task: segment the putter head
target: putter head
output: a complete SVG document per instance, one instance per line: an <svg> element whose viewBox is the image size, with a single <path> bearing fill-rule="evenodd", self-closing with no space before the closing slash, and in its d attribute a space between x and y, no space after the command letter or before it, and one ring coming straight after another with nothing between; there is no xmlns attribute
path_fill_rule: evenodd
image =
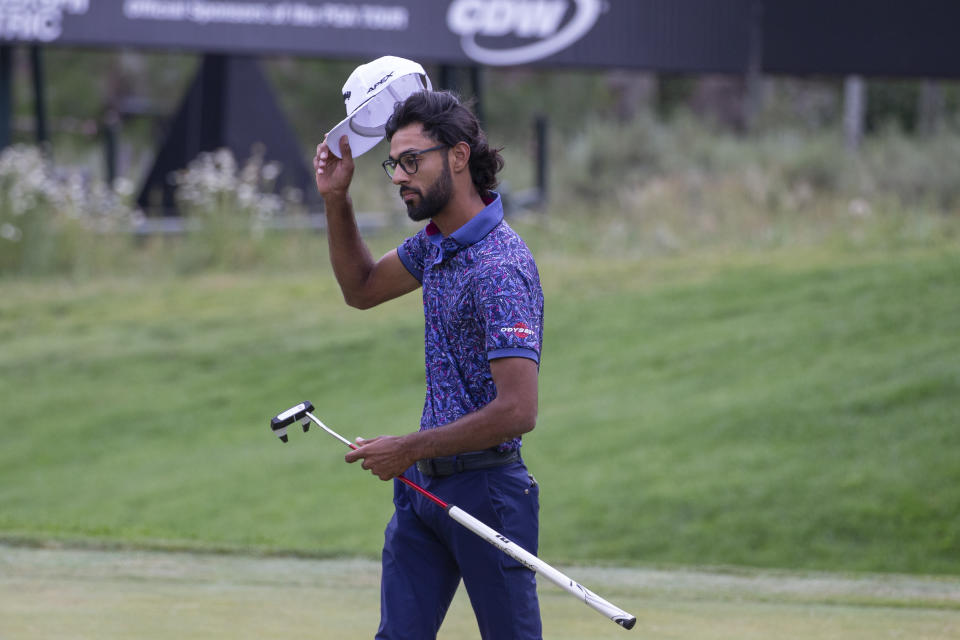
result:
<svg viewBox="0 0 960 640"><path fill-rule="evenodd" d="M314 411L314 407L310 401L305 401L279 414L271 419L270 424L272 432L284 443L288 442L287 427L298 420L305 417L308 412ZM307 431L309 422L305 421L302 426L305 433Z"/></svg>

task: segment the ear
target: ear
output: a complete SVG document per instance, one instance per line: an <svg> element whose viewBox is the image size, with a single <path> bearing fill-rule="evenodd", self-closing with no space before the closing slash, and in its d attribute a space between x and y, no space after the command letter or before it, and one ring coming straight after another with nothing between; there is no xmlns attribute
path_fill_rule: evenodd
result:
<svg viewBox="0 0 960 640"><path fill-rule="evenodd" d="M452 156L451 168L453 172L458 173L469 169L470 147L466 142L460 141L452 147L451 146Z"/></svg>

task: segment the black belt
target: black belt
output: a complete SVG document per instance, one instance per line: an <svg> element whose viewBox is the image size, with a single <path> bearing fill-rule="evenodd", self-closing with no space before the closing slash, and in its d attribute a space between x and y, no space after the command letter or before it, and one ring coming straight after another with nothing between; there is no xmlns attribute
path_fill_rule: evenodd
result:
<svg viewBox="0 0 960 640"><path fill-rule="evenodd" d="M480 452L462 454L455 456L426 459L417 461L416 466L419 472L424 475L433 477L440 476L449 476L464 471L484 469L505 465L520 459L519 450L515 449L503 452L494 449Z"/></svg>

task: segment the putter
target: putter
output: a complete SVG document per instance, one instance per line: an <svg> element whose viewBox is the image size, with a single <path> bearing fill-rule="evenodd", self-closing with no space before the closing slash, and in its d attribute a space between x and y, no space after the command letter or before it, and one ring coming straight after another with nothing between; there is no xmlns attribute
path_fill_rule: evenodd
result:
<svg viewBox="0 0 960 640"><path fill-rule="evenodd" d="M619 608L519 546L498 532L456 506L448 503L404 476L397 476L399 480L418 492L446 511L451 518L478 536L499 549L532 571L545 577L559 587L610 619L625 629L632 629L636 622L636 617ZM302 419L301 425L304 432L308 431L311 421L327 433L352 449L358 449L356 445L329 428L313 415L314 407L311 402L305 401L275 416L270 423L273 433L286 443L288 439L287 428L295 422Z"/></svg>

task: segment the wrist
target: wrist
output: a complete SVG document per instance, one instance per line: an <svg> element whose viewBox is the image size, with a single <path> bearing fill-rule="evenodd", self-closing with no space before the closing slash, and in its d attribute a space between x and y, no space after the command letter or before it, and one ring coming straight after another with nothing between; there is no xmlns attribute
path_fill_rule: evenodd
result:
<svg viewBox="0 0 960 640"><path fill-rule="evenodd" d="M352 200L348 191L331 191L323 194L325 209L327 213L340 211L352 208Z"/></svg>
<svg viewBox="0 0 960 640"><path fill-rule="evenodd" d="M424 459L430 457L425 436L429 432L418 431L402 436L403 446L414 461Z"/></svg>

